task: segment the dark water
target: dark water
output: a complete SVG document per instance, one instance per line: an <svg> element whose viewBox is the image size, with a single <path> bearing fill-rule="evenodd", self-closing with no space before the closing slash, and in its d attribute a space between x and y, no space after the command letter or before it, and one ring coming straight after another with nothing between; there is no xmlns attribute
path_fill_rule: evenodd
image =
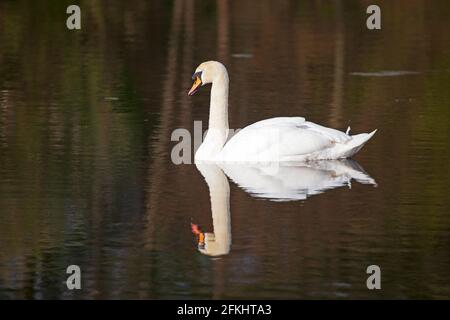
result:
<svg viewBox="0 0 450 320"><path fill-rule="evenodd" d="M79 1L82 11L82 31L68 31L65 26L67 1L1 1L0 6L0 298L440 298L450 298L450 129L450 3L446 1L376 1L382 7L382 31L370 31L365 28L366 8L372 1L130 1ZM204 231L212 232L213 224L208 185L194 165L174 165L170 159L172 131L177 128L192 130L194 120L208 121L208 89L191 98L186 95L192 72L200 62L211 59L223 61L230 73L230 124L234 129L273 116L303 116L312 121L344 131L350 124L353 133L380 130L354 159L378 185L338 182L327 190L311 187L317 194L298 201L271 201L265 197L256 197L231 181L229 194L231 246L228 254L215 258L199 253L190 223L199 223ZM66 286L66 267L72 264L81 266L82 290L69 291ZM373 264L381 266L381 290L366 289L366 267Z"/></svg>

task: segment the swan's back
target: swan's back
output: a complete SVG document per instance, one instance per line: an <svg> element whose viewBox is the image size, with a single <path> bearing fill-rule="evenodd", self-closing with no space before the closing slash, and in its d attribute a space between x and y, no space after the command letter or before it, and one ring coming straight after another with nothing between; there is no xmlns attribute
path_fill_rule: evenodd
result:
<svg viewBox="0 0 450 320"><path fill-rule="evenodd" d="M325 159L336 159L351 156L352 150L358 150L371 136L366 139L359 137L358 141L353 139L354 136L350 136L343 132L307 121L302 117L279 117L260 121L246 127L235 134L225 145L219 156L220 161L258 162L279 161L301 161Z"/></svg>

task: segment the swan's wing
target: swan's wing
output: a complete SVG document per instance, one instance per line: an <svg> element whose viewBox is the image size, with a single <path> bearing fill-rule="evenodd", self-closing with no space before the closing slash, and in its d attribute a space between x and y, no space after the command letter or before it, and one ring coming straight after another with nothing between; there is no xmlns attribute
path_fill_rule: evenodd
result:
<svg viewBox="0 0 450 320"><path fill-rule="evenodd" d="M237 132L225 145L221 154L221 159L227 161L264 161L281 160L287 157L300 156L322 151L333 146L337 143L343 143L352 138L347 135L337 130L324 127L307 121L303 118L299 117L282 117L280 118L273 118L257 122Z"/></svg>
<svg viewBox="0 0 450 320"><path fill-rule="evenodd" d="M316 133L326 137L331 141L340 143L345 143L352 139L351 138L351 137L345 133L341 131L331 128L325 127L308 121L303 124L302 130L303 129L308 130Z"/></svg>

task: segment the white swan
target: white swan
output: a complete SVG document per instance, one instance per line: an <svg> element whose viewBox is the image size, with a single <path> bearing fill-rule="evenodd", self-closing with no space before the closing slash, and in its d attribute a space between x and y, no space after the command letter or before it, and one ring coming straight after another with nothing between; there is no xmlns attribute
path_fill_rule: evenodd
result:
<svg viewBox="0 0 450 320"><path fill-rule="evenodd" d="M229 132L228 117L228 99L229 79L227 71L224 65L216 61L209 61L201 64L197 67L193 76L194 83L188 94L192 95L203 85L212 83L210 103L209 126L205 139L198 149L195 155L195 161L236 162L269 162L292 161L304 161L328 159L337 159L350 157L360 150L365 143L375 134L376 130L368 134L364 133L351 136L346 133L307 121L302 117L280 117L263 120L250 125L239 131L227 141Z"/></svg>

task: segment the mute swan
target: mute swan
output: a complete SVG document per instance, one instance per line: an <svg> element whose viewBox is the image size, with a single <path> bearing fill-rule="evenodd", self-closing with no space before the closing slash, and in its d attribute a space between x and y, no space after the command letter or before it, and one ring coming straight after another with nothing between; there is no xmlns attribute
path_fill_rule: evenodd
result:
<svg viewBox="0 0 450 320"><path fill-rule="evenodd" d="M337 159L350 157L360 150L365 143L375 134L376 130L368 134L364 133L351 136L346 133L307 121L302 117L280 117L263 120L250 125L239 131L227 141L229 132L228 117L228 99L229 79L227 71L224 65L216 61L208 61L201 64L197 67L193 76L194 83L187 95L192 96L201 86L212 83L210 103L209 124L208 131L204 140L195 154L195 161L240 162L259 162L302 161L329 159Z"/></svg>
<svg viewBox="0 0 450 320"><path fill-rule="evenodd" d="M196 167L204 178L209 188L213 226L213 232L203 232L197 224L191 224L191 230L195 234L199 251L203 254L214 257L229 254L231 247L232 239L230 205L230 188L227 176L240 187L253 196L260 197L274 201L283 201L306 200L309 196L318 194L331 189L349 185L352 179L364 184L376 185L375 181L354 161L348 160L325 160L298 164L281 164L275 172L270 166L255 164L248 165L224 163L197 163Z"/></svg>

